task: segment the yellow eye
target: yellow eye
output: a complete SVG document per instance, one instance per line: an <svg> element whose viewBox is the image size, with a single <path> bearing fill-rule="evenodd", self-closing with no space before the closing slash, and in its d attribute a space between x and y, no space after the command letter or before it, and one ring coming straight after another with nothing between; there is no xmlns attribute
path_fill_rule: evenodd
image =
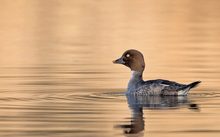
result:
<svg viewBox="0 0 220 137"><path fill-rule="evenodd" d="M130 57L130 54L126 54L126 57Z"/></svg>

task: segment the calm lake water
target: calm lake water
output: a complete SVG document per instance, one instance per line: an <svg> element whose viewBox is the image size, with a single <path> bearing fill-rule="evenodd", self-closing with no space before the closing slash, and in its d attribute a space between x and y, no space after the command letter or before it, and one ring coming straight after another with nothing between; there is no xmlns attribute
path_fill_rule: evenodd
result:
<svg viewBox="0 0 220 137"><path fill-rule="evenodd" d="M14 1L0 0L0 7L0 87L0 136L21 137L119 137L127 136L174 137L188 137L192 136L205 137L219 137L220 133L220 14L220 0L214 0L116 0L18 0ZM198 80L202 81L199 87L193 89L187 97L133 97L124 95L130 74L129 69L123 66L112 64L112 60L116 59L126 50L131 48L137 49L143 52L147 65L144 74L144 79L167 79L187 83Z"/></svg>

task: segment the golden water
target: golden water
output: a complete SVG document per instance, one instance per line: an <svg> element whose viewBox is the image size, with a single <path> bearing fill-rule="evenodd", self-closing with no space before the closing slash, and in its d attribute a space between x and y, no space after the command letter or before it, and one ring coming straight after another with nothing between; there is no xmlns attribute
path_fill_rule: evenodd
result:
<svg viewBox="0 0 220 137"><path fill-rule="evenodd" d="M126 135L133 132L132 136L169 137L182 136L217 137L220 133L220 78L220 0L214 0L84 0L0 0L0 7L0 101L0 136L23 136L84 137L88 136L103 137L121 137ZM155 97L137 98L127 97L123 94L130 75L129 69L119 65L113 65L112 60L116 59L126 50L131 48L138 49L144 54L147 66L144 75L144 79L167 79L185 83L189 83L196 80L203 81L200 86L192 90L187 98L163 98Z"/></svg>

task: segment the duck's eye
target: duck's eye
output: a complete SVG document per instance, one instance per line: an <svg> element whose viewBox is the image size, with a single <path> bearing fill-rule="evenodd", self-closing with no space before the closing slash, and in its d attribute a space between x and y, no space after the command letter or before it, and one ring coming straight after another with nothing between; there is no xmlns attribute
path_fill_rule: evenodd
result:
<svg viewBox="0 0 220 137"><path fill-rule="evenodd" d="M126 54L126 57L129 58L130 56L130 54Z"/></svg>

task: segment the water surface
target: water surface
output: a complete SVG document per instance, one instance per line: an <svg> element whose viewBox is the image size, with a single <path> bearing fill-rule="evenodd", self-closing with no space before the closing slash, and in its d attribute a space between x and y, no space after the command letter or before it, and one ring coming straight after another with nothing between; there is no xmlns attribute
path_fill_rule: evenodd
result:
<svg viewBox="0 0 220 137"><path fill-rule="evenodd" d="M219 84L220 80L220 15L220 0L177 0L173 1L155 0L144 0L140 1L126 0L84 0L80 1L76 0L69 1L57 0L27 0L11 1L1 0L0 5L0 39L1 43L0 52L0 136L29 137L40 136L67 137L71 136L78 137L95 136L99 137L122 137L132 133L132 136L171 137L182 136L217 137L220 133L220 88ZM199 87L191 91L189 97L137 97L124 95L130 74L129 69L119 65L113 65L112 60L117 59L126 49L134 48L143 52L147 65L144 74L144 79L167 79L187 83L198 80L203 81Z"/></svg>

